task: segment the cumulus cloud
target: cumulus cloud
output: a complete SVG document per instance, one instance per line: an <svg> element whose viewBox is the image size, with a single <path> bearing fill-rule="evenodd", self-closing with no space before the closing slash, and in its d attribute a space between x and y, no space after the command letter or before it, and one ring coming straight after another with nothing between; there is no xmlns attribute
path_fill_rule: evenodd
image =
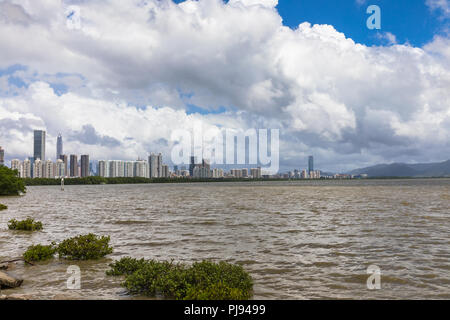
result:
<svg viewBox="0 0 450 320"><path fill-rule="evenodd" d="M312 152L326 168L337 169L335 162L345 163L349 167L381 161L425 161L444 160L444 154L449 154L450 89L449 40L440 36L423 48L395 44L395 35L384 34L390 46L369 47L356 43L332 26L303 23L293 30L283 26L274 0L235 0L225 3L220 0L190 0L177 4L169 0L127 1L110 0L99 2L71 1L1 1L0 5L14 13L0 16L0 69L4 70L13 65L24 65L26 69L0 75L0 118L2 143L11 146L16 136L19 141L27 141L33 126L47 127L50 139L63 130L70 139L67 143L74 152L90 153L95 158L134 158L155 150L170 153L170 132L177 128L190 128L194 125L243 128L279 128L282 140L280 153L282 165L299 167L305 163L304 158ZM69 4L80 6L80 29L67 29L65 11ZM16 145L11 153L21 157L31 153L30 145L23 142ZM188 114L190 104L214 113ZM11 76L23 79L25 86L15 86ZM16 127L23 120L23 133ZM216 113L224 107L226 112Z"/></svg>

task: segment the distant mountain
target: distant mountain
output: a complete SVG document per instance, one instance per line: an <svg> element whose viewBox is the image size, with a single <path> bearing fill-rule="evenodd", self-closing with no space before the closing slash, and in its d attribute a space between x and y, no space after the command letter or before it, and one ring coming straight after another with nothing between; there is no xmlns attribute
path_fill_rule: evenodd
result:
<svg viewBox="0 0 450 320"><path fill-rule="evenodd" d="M397 163L389 164L382 164L369 167L352 170L349 174L357 175L362 174L366 174L370 177L439 177L450 177L450 160L438 163L414 164Z"/></svg>

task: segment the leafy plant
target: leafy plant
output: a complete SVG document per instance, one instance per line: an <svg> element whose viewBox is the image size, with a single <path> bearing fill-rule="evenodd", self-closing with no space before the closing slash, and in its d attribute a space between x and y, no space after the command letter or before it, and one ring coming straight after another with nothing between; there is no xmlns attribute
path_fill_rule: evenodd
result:
<svg viewBox="0 0 450 320"><path fill-rule="evenodd" d="M0 204L0 211L8 209L8 207L6 205Z"/></svg>
<svg viewBox="0 0 450 320"><path fill-rule="evenodd" d="M112 253L113 249L109 246L110 236L102 236L100 237L94 234L88 234L86 235L82 235L64 240L58 245L56 250L61 258L65 258L71 260L83 260L98 259Z"/></svg>
<svg viewBox="0 0 450 320"><path fill-rule="evenodd" d="M0 195L4 195L8 196L13 195L19 195L26 192L25 185L24 181L19 178L19 174L17 170L13 170L5 166L0 166Z"/></svg>
<svg viewBox="0 0 450 320"><path fill-rule="evenodd" d="M139 260L129 257L125 257L120 260L114 263L109 265L111 268L111 270L106 271L106 274L112 276L129 275L133 273L139 269L143 267L148 263L145 259L141 259Z"/></svg>
<svg viewBox="0 0 450 320"><path fill-rule="evenodd" d="M29 247L28 247L27 251L23 254L23 258L28 261L43 261L51 259L54 255L56 251L54 245L43 245L37 244L39 245L33 245Z"/></svg>
<svg viewBox="0 0 450 320"><path fill-rule="evenodd" d="M8 228L11 230L36 231L41 230L43 229L43 225L40 221L36 221L36 222L31 218L27 218L27 219L19 221L15 219L9 220L8 224Z"/></svg>
<svg viewBox="0 0 450 320"><path fill-rule="evenodd" d="M251 276L240 266L223 262L217 263L206 261L195 263L191 266L184 264L176 264L166 261L160 262L153 260L138 260L128 257L126 257L110 265L111 269L107 271L107 275L125 275L125 280L123 285L130 294L140 294L155 297L160 296L164 298L183 300L241 300L250 299L252 295L253 282Z"/></svg>

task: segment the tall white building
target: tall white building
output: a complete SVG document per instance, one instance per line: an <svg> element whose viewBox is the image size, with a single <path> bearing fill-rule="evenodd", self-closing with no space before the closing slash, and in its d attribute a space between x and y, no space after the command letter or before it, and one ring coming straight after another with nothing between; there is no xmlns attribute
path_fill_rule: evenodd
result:
<svg viewBox="0 0 450 320"><path fill-rule="evenodd" d="M103 177L109 177L109 162L105 160L101 160L99 161L98 162L98 168L97 172L98 176Z"/></svg>
<svg viewBox="0 0 450 320"><path fill-rule="evenodd" d="M20 160L16 159L12 159L14 160L11 160L11 169L13 170L17 170L19 173L19 177L23 177L23 166Z"/></svg>
<svg viewBox="0 0 450 320"><path fill-rule="evenodd" d="M132 161L127 161L125 162L124 163L124 176L127 177L134 177L134 162Z"/></svg>
<svg viewBox="0 0 450 320"><path fill-rule="evenodd" d="M62 159L58 159L56 163L56 169L55 176L60 177L66 177L66 173L67 174L65 170L66 166L64 161Z"/></svg>
<svg viewBox="0 0 450 320"><path fill-rule="evenodd" d="M36 159L33 164L33 178L43 178L43 172L44 168L43 167L43 163L40 159Z"/></svg>
<svg viewBox="0 0 450 320"><path fill-rule="evenodd" d="M22 164L22 168L23 178L31 178L32 176L32 171L31 162L29 159L25 159Z"/></svg>
<svg viewBox="0 0 450 320"><path fill-rule="evenodd" d="M109 177L124 177L125 173L125 162L120 160L112 160L110 161L109 162Z"/></svg>
<svg viewBox="0 0 450 320"><path fill-rule="evenodd" d="M134 162L134 176L137 177L148 177L148 165L147 161L142 160L138 160Z"/></svg>
<svg viewBox="0 0 450 320"><path fill-rule="evenodd" d="M50 160L48 160L43 163L43 178L55 178L55 173L56 169L55 168L55 164Z"/></svg>

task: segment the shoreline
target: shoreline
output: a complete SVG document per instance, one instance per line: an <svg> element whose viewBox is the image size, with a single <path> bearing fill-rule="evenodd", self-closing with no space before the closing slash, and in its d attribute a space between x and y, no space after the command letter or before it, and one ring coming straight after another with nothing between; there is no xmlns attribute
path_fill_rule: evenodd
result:
<svg viewBox="0 0 450 320"><path fill-rule="evenodd" d="M120 185L143 184L173 184L206 183L247 182L247 183L270 182L329 182L333 183L347 181L375 181L379 180L383 181L396 180L443 180L450 179L450 177L376 177L344 179L330 179L326 178L318 179L295 179L273 178L250 179L236 178L209 178L205 179L175 178L135 178L137 177L129 178L122 177L116 178L107 178L92 176L93 177L79 178L67 178L63 181L65 186L76 185ZM26 186L57 186L61 185L61 179L35 178L25 178L24 181Z"/></svg>

